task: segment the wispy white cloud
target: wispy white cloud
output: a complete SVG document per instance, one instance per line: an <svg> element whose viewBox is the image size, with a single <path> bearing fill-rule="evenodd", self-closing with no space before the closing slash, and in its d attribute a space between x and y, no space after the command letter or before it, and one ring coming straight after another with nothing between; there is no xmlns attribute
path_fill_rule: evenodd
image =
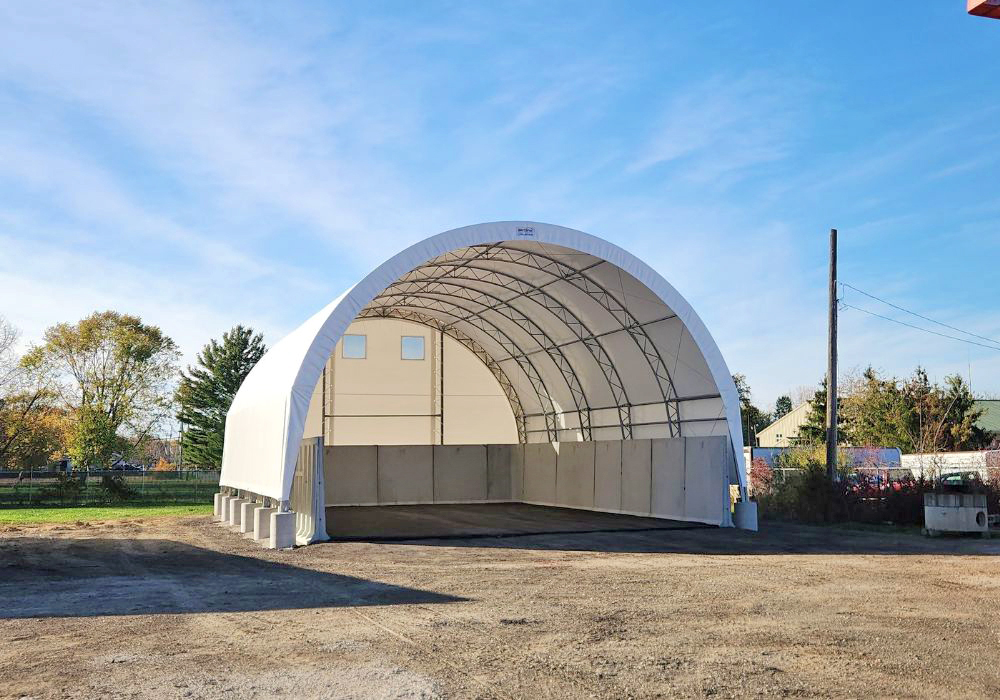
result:
<svg viewBox="0 0 1000 700"><path fill-rule="evenodd" d="M786 156L795 138L795 111L791 85L777 86L774 76L747 75L737 78L715 78L684 87L669 99L651 134L629 166L630 171L639 171L664 164L676 164L682 171L682 177L698 182L708 182L721 177L738 178L755 166L779 160Z"/></svg>

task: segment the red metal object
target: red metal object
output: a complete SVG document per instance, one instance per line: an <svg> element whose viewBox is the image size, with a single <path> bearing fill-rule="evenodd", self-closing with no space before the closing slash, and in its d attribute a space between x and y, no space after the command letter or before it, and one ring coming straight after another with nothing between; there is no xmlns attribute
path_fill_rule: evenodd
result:
<svg viewBox="0 0 1000 700"><path fill-rule="evenodd" d="M1000 19L1000 0L967 0L967 9L968 13L973 15L991 18Z"/></svg>

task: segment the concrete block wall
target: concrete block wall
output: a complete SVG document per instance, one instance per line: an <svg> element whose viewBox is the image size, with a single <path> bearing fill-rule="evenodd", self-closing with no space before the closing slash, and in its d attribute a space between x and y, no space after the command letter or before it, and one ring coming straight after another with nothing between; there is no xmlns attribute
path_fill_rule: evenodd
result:
<svg viewBox="0 0 1000 700"><path fill-rule="evenodd" d="M518 445L495 444L497 445L326 446L324 458L325 499L326 505L369 505L510 502L513 495L513 464Z"/></svg>
<svg viewBox="0 0 1000 700"><path fill-rule="evenodd" d="M661 438L561 443L536 443L518 446L522 453L520 463L512 461L512 479L514 500L529 503L707 523L718 525L729 524L728 476L733 458L727 437L720 436L684 438Z"/></svg>
<svg viewBox="0 0 1000 700"><path fill-rule="evenodd" d="M726 525L729 519L728 475L733 457L726 436L680 438L661 438L511 445L327 446L324 459L326 505L370 505L507 502L512 501Z"/></svg>

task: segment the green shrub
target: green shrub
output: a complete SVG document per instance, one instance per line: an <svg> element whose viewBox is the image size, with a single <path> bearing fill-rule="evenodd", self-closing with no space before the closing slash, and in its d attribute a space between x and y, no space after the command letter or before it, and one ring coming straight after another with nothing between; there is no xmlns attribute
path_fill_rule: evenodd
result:
<svg viewBox="0 0 1000 700"><path fill-rule="evenodd" d="M107 501L117 503L126 501L133 496L133 490L128 484L123 476L118 474L106 474L102 476L102 482L101 487L105 494Z"/></svg>
<svg viewBox="0 0 1000 700"><path fill-rule="evenodd" d="M64 472L60 472L55 475L55 483L46 487L42 491L42 497L48 499L57 501L61 504L73 504L79 501L83 488L82 480Z"/></svg>
<svg viewBox="0 0 1000 700"><path fill-rule="evenodd" d="M829 522L843 519L847 511L843 488L841 482L831 482L827 476L825 464L815 459L807 459L803 465L793 471L785 471L782 479L773 481L770 491L757 497L764 518L769 516L809 523Z"/></svg>

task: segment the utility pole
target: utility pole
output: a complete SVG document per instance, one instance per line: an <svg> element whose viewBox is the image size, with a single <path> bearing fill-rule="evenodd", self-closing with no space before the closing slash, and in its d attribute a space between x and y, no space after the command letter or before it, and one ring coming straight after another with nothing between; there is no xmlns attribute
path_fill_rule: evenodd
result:
<svg viewBox="0 0 1000 700"><path fill-rule="evenodd" d="M828 478L832 481L836 478L837 466L837 413L838 409L837 390L837 229L830 229L829 296L827 392L826 419L826 462Z"/></svg>

